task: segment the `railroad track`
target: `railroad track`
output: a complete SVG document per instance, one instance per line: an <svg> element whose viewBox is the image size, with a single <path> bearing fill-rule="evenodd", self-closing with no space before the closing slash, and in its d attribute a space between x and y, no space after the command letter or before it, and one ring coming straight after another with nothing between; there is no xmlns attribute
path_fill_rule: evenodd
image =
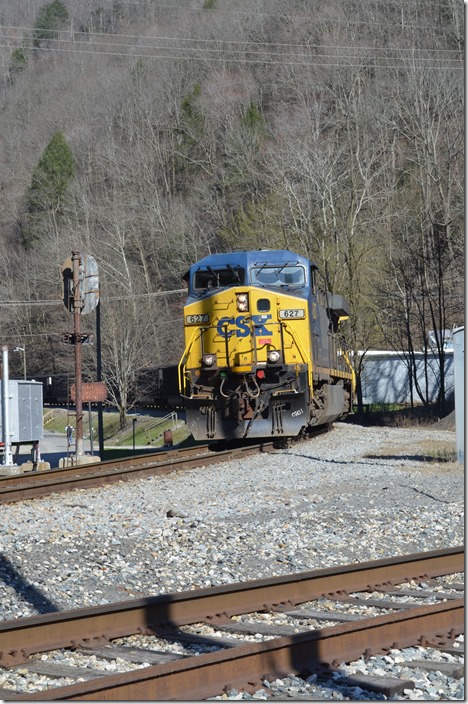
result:
<svg viewBox="0 0 468 704"><path fill-rule="evenodd" d="M161 475L180 470L226 461L249 454L272 450L274 443L263 443L222 450L208 445L165 451L125 458L37 472L26 472L22 474L5 476L0 477L0 504L11 503L23 500L42 497L53 493L70 491L76 489L92 488L106 484L142 478L148 476Z"/></svg>
<svg viewBox="0 0 468 704"><path fill-rule="evenodd" d="M440 578L464 572L464 547L447 549L207 589L182 592L101 606L0 622L0 681L4 681L0 696L4 701L24 700L26 686L27 700L196 700L223 695L234 687L251 691L262 687L262 682L291 674L329 676L343 663L395 649L418 645L449 649L455 637L464 632L463 584L440 582ZM412 683L395 678L385 684L387 694L400 693ZM112 660L122 671L109 675L104 667ZM378 689L379 684L360 680L360 688ZM451 673L453 677L461 677L461 665Z"/></svg>
<svg viewBox="0 0 468 704"><path fill-rule="evenodd" d="M232 460L261 452L271 452L277 448L277 440L265 441L260 442L218 443L199 445L186 448L158 451L154 453L67 467L36 472L31 471L15 475L0 476L0 504L12 503L23 500L42 497L55 493L95 487L107 484L169 473ZM313 430L307 437L314 437L331 429L328 425Z"/></svg>

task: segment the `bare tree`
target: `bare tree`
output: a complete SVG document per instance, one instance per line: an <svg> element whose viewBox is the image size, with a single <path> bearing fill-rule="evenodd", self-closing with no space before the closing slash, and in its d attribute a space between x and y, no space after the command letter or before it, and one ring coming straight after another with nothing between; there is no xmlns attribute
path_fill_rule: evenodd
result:
<svg viewBox="0 0 468 704"><path fill-rule="evenodd" d="M445 358L444 335L447 328L460 321L463 273L461 267L463 240L461 197L461 155L463 148L463 139L460 124L462 100L459 81L445 71L424 72L409 65L407 75L407 92L396 101L393 126L398 138L395 143L400 182L404 179L406 193L400 188L398 200L406 219L399 218L390 252L393 273L385 290L386 297L392 287L397 294L387 298L394 312L392 317L398 331L396 339L405 342L411 366L415 370L415 350L423 350L425 357L425 377L428 373L428 331L434 330L440 382L438 402L443 405L445 398ZM425 389L415 386L421 401L427 404L430 400Z"/></svg>

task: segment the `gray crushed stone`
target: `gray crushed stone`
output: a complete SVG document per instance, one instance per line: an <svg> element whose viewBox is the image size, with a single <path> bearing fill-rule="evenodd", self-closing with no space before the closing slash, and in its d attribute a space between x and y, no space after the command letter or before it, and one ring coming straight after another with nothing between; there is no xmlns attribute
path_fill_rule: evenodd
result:
<svg viewBox="0 0 468 704"><path fill-rule="evenodd" d="M166 476L139 480L2 506L2 528L0 536L0 619L11 619L45 612L107 603L135 597L224 584L458 545L464 543L464 467L453 462L427 462L427 446L455 445L455 432L432 427L374 428L338 423L331 432L284 450ZM420 674L421 685L398 699L463 699L463 680L452 681L435 672ZM318 685L295 678L279 686L269 682L254 698L307 698ZM359 699L363 695L329 686L320 694L326 698ZM228 698L253 698L247 694L232 692ZM360 664L361 671L368 672L368 664ZM401 670L402 664L394 662L391 667Z"/></svg>

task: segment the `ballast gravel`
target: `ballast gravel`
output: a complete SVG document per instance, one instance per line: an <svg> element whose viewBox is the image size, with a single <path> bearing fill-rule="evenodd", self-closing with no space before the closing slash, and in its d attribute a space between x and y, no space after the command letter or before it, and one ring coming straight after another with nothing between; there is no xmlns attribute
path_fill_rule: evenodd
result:
<svg viewBox="0 0 468 704"><path fill-rule="evenodd" d="M0 539L0 619L11 619L40 613L108 603L143 596L206 587L459 545L464 543L464 466L454 462L429 462L427 448L455 447L455 432L437 429L437 425L402 428L365 427L338 422L330 432L289 448L216 465L87 490L82 490L3 506ZM430 684L398 698L407 699L463 699L463 680L450 681L434 672L424 676ZM307 698L309 684L297 679L282 685L269 682L255 698L273 696L296 697L287 688L306 687L296 698ZM363 698L331 684L319 694L324 698L345 699ZM252 698L241 692L228 698ZM360 673L367 671L365 663L358 663Z"/></svg>

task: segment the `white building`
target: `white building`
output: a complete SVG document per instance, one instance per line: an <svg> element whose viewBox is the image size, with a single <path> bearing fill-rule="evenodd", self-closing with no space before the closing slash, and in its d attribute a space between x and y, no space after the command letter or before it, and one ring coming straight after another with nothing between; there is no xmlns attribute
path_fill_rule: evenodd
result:
<svg viewBox="0 0 468 704"><path fill-rule="evenodd" d="M364 357L361 377L363 404L407 404L411 403L411 386L414 404L420 403L421 399L418 395L412 375L412 367L409 355L402 352L386 351L367 351ZM437 400L440 385L439 360L436 352L428 351L427 356L427 372L426 374L425 356L423 352L415 352L417 382L425 395L432 403ZM445 380L446 400L454 397L454 353L452 349L445 349Z"/></svg>

